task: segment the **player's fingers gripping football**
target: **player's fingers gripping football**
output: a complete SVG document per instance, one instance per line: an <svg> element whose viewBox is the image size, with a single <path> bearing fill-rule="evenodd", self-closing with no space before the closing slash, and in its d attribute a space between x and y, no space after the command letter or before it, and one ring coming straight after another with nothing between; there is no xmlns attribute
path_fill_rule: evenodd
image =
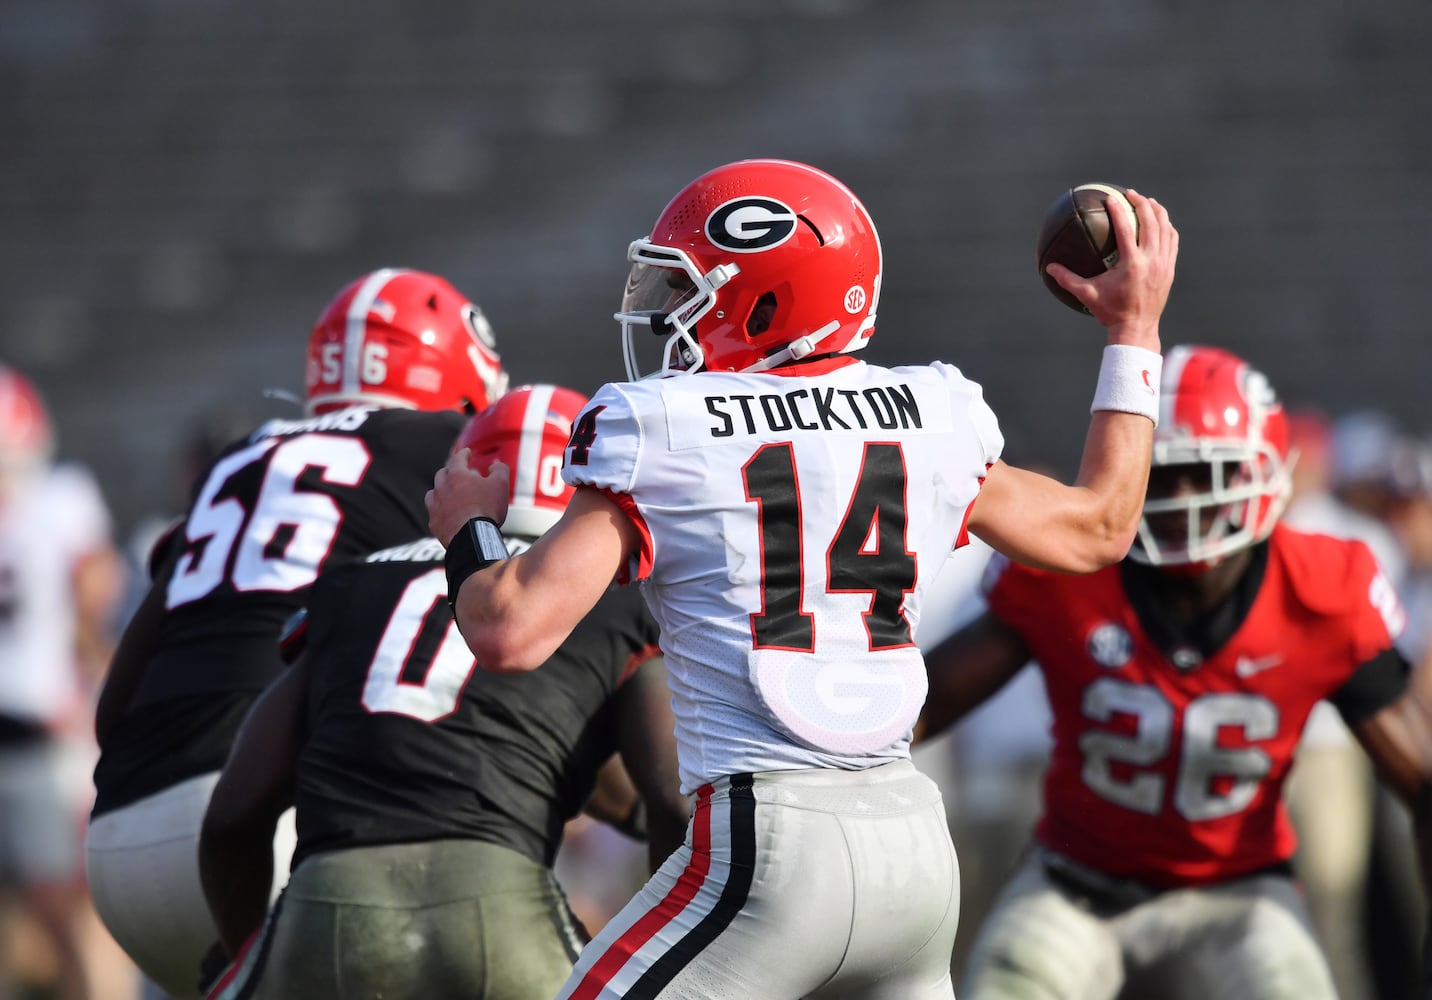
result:
<svg viewBox="0 0 1432 1000"><path fill-rule="evenodd" d="M1091 278L1082 278L1060 265L1050 264L1049 273L1061 286L1080 299L1099 322L1110 329L1110 341L1152 346L1142 342L1150 333L1155 333L1172 284L1178 248L1178 234L1162 204L1131 189L1126 192L1128 201L1137 214L1137 224L1122 201L1109 199L1109 216L1119 248L1119 260L1105 271Z"/></svg>
<svg viewBox="0 0 1432 1000"><path fill-rule="evenodd" d="M446 545L471 517L489 517L499 525L505 521L510 494L510 471L504 463L495 460L484 474L470 467L470 450L462 449L453 453L444 467L436 473L433 488L425 497L429 518L429 529L433 536Z"/></svg>

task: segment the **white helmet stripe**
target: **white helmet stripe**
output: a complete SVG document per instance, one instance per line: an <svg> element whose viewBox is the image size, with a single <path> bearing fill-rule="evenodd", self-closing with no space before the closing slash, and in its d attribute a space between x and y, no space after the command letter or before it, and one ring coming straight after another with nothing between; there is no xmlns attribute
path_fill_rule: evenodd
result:
<svg viewBox="0 0 1432 1000"><path fill-rule="evenodd" d="M538 385L533 388L529 395L523 417L523 423L516 469L512 470L513 479L512 502L513 506L532 506L535 502L539 478L544 435L554 387L550 385Z"/></svg>
<svg viewBox="0 0 1432 1000"><path fill-rule="evenodd" d="M1167 386L1177 386L1181 384L1182 372L1191 354L1186 345L1177 345L1165 357L1162 370L1162 385ZM1173 408L1178 394L1174 392L1164 392L1161 388L1159 402L1159 418L1158 427L1167 428L1175 427Z"/></svg>
<svg viewBox="0 0 1432 1000"><path fill-rule="evenodd" d="M364 339L368 314L384 287L395 277L407 271L399 269L380 269L367 276L351 300L346 318L343 381L342 391L346 394L358 393L361 389L361 370Z"/></svg>

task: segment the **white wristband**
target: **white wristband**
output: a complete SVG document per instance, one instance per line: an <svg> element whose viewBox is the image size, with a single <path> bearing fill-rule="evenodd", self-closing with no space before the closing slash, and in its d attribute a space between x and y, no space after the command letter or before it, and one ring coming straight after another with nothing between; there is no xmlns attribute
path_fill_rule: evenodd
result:
<svg viewBox="0 0 1432 1000"><path fill-rule="evenodd" d="M1107 345L1104 349L1099 376L1091 411L1119 411L1147 416L1157 427L1159 408L1159 389L1162 365L1162 355L1146 349L1128 345Z"/></svg>

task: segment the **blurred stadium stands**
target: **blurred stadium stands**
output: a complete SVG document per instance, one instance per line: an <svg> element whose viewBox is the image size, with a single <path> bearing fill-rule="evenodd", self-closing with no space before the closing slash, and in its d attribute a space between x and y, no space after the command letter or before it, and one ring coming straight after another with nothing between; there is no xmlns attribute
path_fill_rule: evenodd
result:
<svg viewBox="0 0 1432 1000"><path fill-rule="evenodd" d="M1250 4L1225 0L969 0L733 0L717 5L530 0L514 3L237 0L0 0L0 358L31 372L53 406L64 453L96 469L123 525L171 502L168 471L201 413L232 403L287 415L291 408L257 398L263 386L301 390L303 344L312 319L341 284L376 265L410 265L444 273L485 306L515 379L563 382L587 391L622 374L614 310L625 270L624 252L682 183L711 165L755 154L808 159L849 182L880 224L887 260L880 332L868 354L883 362L950 360L981 382L1005 425L1011 459L1073 470L1098 361L1098 326L1058 306L1035 279L1032 242L1045 207L1066 185L1096 179L1130 184L1165 201L1183 233L1183 252L1164 342L1201 340L1234 348L1267 371L1286 397L1336 410L1376 404L1420 430L1429 428L1428 242L1432 227L1432 7L1423 0Z"/></svg>

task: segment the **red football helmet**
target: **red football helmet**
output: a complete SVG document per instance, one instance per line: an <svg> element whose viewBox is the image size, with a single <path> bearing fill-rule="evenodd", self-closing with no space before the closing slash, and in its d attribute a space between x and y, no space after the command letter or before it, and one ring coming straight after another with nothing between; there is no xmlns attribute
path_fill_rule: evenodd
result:
<svg viewBox="0 0 1432 1000"><path fill-rule="evenodd" d="M589 400L577 391L546 383L516 387L467 422L452 450L471 449L469 466L485 473L497 459L509 467L511 478L511 498L503 529L509 536L535 540L558 520L575 491L561 476L564 455L576 419Z"/></svg>
<svg viewBox="0 0 1432 1000"><path fill-rule="evenodd" d="M627 257L633 264L619 313L628 375L633 380L643 377L637 357L637 338L665 337L659 376L696 371L762 371L815 354L850 352L863 348L874 331L881 279L881 247L874 223L859 199L838 180L811 166L788 160L744 160L713 169L686 186L662 212L648 237L632 242Z"/></svg>
<svg viewBox="0 0 1432 1000"><path fill-rule="evenodd" d="M1228 555L1267 538L1288 502L1291 487L1288 419L1266 376L1229 352L1206 346L1177 346L1168 352L1163 366L1159 423L1155 432L1150 486L1136 543L1129 554L1132 559L1149 564L1210 567Z"/></svg>
<svg viewBox="0 0 1432 1000"><path fill-rule="evenodd" d="M501 364L492 330L480 309L441 277L420 271L384 268L361 277L344 288L319 317L308 343L306 385L309 414L360 404L412 408L422 410L483 409L505 391L508 377Z"/></svg>
<svg viewBox="0 0 1432 1000"><path fill-rule="evenodd" d="M13 369L0 364L0 471L24 472L42 465L51 455L53 439L50 421L39 393L28 379Z"/></svg>

